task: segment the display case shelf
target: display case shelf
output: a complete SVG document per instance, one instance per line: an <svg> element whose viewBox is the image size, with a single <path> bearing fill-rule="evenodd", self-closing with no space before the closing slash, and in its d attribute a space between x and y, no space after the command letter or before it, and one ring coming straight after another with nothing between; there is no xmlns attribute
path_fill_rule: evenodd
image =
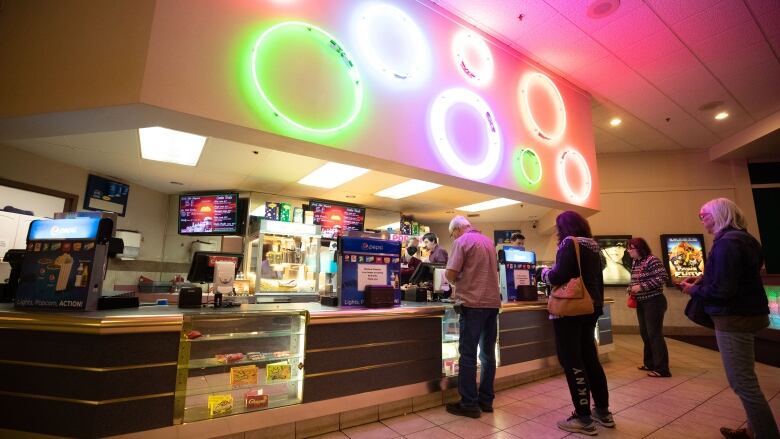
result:
<svg viewBox="0 0 780 439"><path fill-rule="evenodd" d="M302 332L280 331L252 331L254 332L209 335L205 335L197 338L188 340L193 343L198 343L212 341L239 340L239 339L270 338L290 336L299 336L303 334Z"/></svg>
<svg viewBox="0 0 780 439"><path fill-rule="evenodd" d="M223 385L206 385L203 387L192 388L187 393L187 398L195 396L226 393L231 392L236 392L241 393L248 390L261 388L261 389L274 387L280 389L285 386L293 385L296 386L302 382L302 377L293 378L282 381L260 383L235 386L229 384Z"/></svg>
<svg viewBox="0 0 780 439"><path fill-rule="evenodd" d="M210 415L207 404L194 405L186 408L184 414L184 422L191 422L204 419L210 419L220 417L233 415L274 408L292 405L301 403L297 398L283 397L269 397L269 401L267 406L260 409L256 408L248 408L244 406L242 401L234 401L234 407L230 412L217 415Z"/></svg>
<svg viewBox="0 0 780 439"><path fill-rule="evenodd" d="M290 355L279 357L272 355L268 355L260 358L250 359L246 359L229 363L222 363L215 359L207 359L191 360L186 368L191 369L206 369L223 367L221 368L227 368L245 365L249 365L262 363L277 362L288 360L295 360L296 365L302 357L298 355Z"/></svg>

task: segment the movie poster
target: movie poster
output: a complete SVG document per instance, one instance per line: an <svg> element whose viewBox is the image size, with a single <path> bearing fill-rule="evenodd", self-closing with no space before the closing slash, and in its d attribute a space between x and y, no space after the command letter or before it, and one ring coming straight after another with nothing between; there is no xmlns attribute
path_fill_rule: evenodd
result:
<svg viewBox="0 0 780 439"><path fill-rule="evenodd" d="M693 234L689 235L661 235L661 243L664 262L672 284L677 284L689 277L694 277L703 275L705 259L704 237L700 234Z"/></svg>
<svg viewBox="0 0 780 439"><path fill-rule="evenodd" d="M626 286L630 284L631 275L632 259L627 250L627 241L631 239L631 235L613 235L609 236L595 236L594 238L599 244L602 262L604 266L603 271L604 286Z"/></svg>

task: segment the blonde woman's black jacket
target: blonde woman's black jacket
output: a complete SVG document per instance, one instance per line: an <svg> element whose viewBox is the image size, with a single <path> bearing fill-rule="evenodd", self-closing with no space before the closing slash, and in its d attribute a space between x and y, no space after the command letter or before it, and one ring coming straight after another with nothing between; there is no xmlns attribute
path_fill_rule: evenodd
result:
<svg viewBox="0 0 780 439"><path fill-rule="evenodd" d="M763 264L763 258L761 246L755 238L744 230L729 227L718 232L714 238L713 245L706 262L702 282L691 287L690 295L703 301L705 310L708 314L725 316L730 315L764 315L769 313L767 297L760 274L760 270Z"/></svg>

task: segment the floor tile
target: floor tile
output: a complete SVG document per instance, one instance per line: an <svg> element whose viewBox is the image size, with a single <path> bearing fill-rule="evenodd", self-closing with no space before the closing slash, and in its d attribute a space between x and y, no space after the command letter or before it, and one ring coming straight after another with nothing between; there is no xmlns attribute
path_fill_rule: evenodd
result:
<svg viewBox="0 0 780 439"><path fill-rule="evenodd" d="M411 439L461 439L460 437L450 432L439 427L433 427L433 428L425 430L409 435L405 436L406 438Z"/></svg>
<svg viewBox="0 0 780 439"><path fill-rule="evenodd" d="M408 415L385 419L381 422L393 430L402 435L407 435L431 428L436 426L436 425L424 418L416 414L410 414Z"/></svg>
<svg viewBox="0 0 780 439"><path fill-rule="evenodd" d="M451 422L460 418L459 416L454 415L447 412L444 406L441 406L425 410L415 413L422 417L436 425L440 425L446 423Z"/></svg>
<svg viewBox="0 0 780 439"><path fill-rule="evenodd" d="M402 436L401 435L380 422L375 422L346 429L342 431L351 439L390 439Z"/></svg>
<svg viewBox="0 0 780 439"><path fill-rule="evenodd" d="M523 439L558 439L569 435L569 433L562 430L558 429L556 425L545 425L532 421L528 421L514 426L513 426L505 430L506 432Z"/></svg>
<svg viewBox="0 0 780 439"><path fill-rule="evenodd" d="M499 429L473 418L460 418L462 419L441 425L440 427L464 439L477 439L500 431Z"/></svg>
<svg viewBox="0 0 780 439"><path fill-rule="evenodd" d="M479 421L495 427L502 430L512 426L526 421L527 419L510 413L499 408L497 408L491 413L483 412L481 418L480 416Z"/></svg>

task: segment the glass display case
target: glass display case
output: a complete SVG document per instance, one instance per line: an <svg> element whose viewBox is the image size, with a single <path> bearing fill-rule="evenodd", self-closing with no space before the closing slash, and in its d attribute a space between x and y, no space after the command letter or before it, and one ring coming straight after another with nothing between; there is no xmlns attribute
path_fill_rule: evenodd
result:
<svg viewBox="0 0 780 439"><path fill-rule="evenodd" d="M458 376L459 366L459 355L458 351L459 337L459 317L452 306L447 306L443 317L442 336L442 374L446 377ZM499 343L497 339L495 350L496 362L496 367L500 366ZM480 366L479 355L480 349L478 346L477 355L477 367L479 371Z"/></svg>
<svg viewBox="0 0 780 439"><path fill-rule="evenodd" d="M175 423L189 422L301 403L303 394L303 373L306 324L309 316L307 311L269 311L265 312L219 312L192 314L185 314L180 342L175 400Z"/></svg>
<svg viewBox="0 0 780 439"><path fill-rule="evenodd" d="M254 279L255 293L319 293L321 281L320 246L320 226L307 224L283 222L261 219L257 236L249 240L245 251L247 262L247 278Z"/></svg>

